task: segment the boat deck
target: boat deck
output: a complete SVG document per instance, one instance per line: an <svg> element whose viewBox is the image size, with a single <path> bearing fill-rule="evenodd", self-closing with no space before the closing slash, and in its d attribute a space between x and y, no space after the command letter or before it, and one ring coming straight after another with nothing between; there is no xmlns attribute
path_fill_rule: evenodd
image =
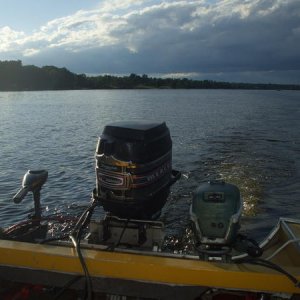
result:
<svg viewBox="0 0 300 300"><path fill-rule="evenodd" d="M147 252L143 253L134 250L116 249L108 251L101 245L82 244L82 253L90 275L93 281L94 291L105 291L108 287L115 288L116 283L125 282L127 287L139 285L157 286L171 287L184 288L199 292L207 288L216 288L234 290L274 293L300 294L300 289L286 276L274 270L265 267L243 263L239 264L235 263L209 262L199 260L196 256L182 255L172 255L158 252L152 253ZM1 273L7 279L18 280L26 280L40 284L63 286L70 279L83 274L83 270L75 250L68 242L60 245L49 245L0 240L0 267ZM281 220L278 225L262 244L265 250L264 259L273 256L270 261L278 264L300 281L300 223L292 220Z"/></svg>

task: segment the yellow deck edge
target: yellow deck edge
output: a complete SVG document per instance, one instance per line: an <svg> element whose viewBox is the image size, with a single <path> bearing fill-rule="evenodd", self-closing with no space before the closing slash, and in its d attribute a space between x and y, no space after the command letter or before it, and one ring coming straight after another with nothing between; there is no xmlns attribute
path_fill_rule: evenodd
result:
<svg viewBox="0 0 300 300"><path fill-rule="evenodd" d="M189 285L202 286L253 291L261 291L273 293L279 293L300 294L300 289L294 286L292 282L285 276L274 271L266 268L256 266L206 262L186 259L113 252L97 250L91 250L83 249L82 252L86 262L89 272L92 277L104 277L151 282L179 285ZM83 274L82 268L74 248L59 246L33 244L21 242L8 241L0 240L0 265L58 272L64 273ZM300 280L300 270L296 269L293 273Z"/></svg>

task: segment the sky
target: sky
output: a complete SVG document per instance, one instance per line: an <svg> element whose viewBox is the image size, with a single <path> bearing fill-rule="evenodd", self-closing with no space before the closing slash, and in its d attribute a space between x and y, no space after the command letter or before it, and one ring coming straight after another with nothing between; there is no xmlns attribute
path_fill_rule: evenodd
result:
<svg viewBox="0 0 300 300"><path fill-rule="evenodd" d="M132 73L150 76L240 82L275 83L300 84L300 0L132 0L8 0L0 0L0 60L21 60L24 65L34 65L39 66L52 65L66 68L78 74L97 75L107 74L124 76Z"/></svg>

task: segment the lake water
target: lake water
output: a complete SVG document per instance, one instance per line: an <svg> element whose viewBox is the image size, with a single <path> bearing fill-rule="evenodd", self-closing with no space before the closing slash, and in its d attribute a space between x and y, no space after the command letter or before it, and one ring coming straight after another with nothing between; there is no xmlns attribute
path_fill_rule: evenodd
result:
<svg viewBox="0 0 300 300"><path fill-rule="evenodd" d="M1 92L0 98L0 226L8 226L27 217L34 206L30 195L20 204L13 204L12 197L21 185L22 178L28 169L47 169L50 177L42 190L42 203L44 214L78 214L90 201L91 192L95 186L94 155L97 139L107 123L124 120L150 120L165 121L170 130L173 142L173 168L181 170L183 174L182 179L172 187L172 193L164 209L162 217L170 234L181 234L188 223L188 213L192 192L199 184L212 179L223 179L240 187L244 201L244 212L242 220L242 230L259 239L263 238L280 217L300 218L300 92L294 91L184 90L101 90L93 91Z"/></svg>

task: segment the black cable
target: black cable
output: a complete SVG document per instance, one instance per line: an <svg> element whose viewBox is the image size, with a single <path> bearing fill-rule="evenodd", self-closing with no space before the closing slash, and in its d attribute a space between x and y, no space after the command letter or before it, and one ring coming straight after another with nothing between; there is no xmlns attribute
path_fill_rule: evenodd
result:
<svg viewBox="0 0 300 300"><path fill-rule="evenodd" d="M268 267L277 271L283 274L289 278L294 284L296 287L300 288L300 283L296 277L295 277L291 274L278 265L269 261L262 259L256 259L256 261L257 263L262 265L263 266Z"/></svg>
<svg viewBox="0 0 300 300"><path fill-rule="evenodd" d="M124 224L121 234L120 234L118 242L115 244L110 245L104 250L109 251L114 251L116 247L118 247L120 244L126 229L127 229L128 224L130 220L131 219L127 219L125 223Z"/></svg>
<svg viewBox="0 0 300 300"><path fill-rule="evenodd" d="M73 232L77 231L81 226L87 222L87 218L88 214L90 211L93 212L94 208L98 205L94 200L91 205L83 212L76 223L74 227ZM82 222L83 218L85 218L84 222Z"/></svg>
<svg viewBox="0 0 300 300"><path fill-rule="evenodd" d="M94 201L83 213L80 217L74 228L70 236L71 239L77 252L81 265L85 275L85 299L91 300L92 298L92 281L87 267L84 258L82 254L80 245L81 241L81 238L83 231L84 228L90 220L90 219L95 208L98 204L98 203Z"/></svg>
<svg viewBox="0 0 300 300"><path fill-rule="evenodd" d="M92 284L90 275L84 259L81 250L80 245L80 241L76 241L72 235L71 237L70 237L74 245L81 264L83 270L85 275L85 291L86 291L84 299L92 300Z"/></svg>
<svg viewBox="0 0 300 300"><path fill-rule="evenodd" d="M120 244L126 229L127 229L128 224L130 219L127 219L124 225L118 241L115 246L116 247L118 247Z"/></svg>
<svg viewBox="0 0 300 300"><path fill-rule="evenodd" d="M50 242L61 240L64 240L69 238L69 234L64 235L59 237L56 237L45 239L39 242L39 244L44 244Z"/></svg>
<svg viewBox="0 0 300 300"><path fill-rule="evenodd" d="M88 213L92 210L93 212L93 210L97 204L94 201L81 215L79 219L77 221L74 227L72 232L78 231L78 227L84 224L83 226L85 226L85 225L89 219L87 219ZM68 238L71 236L68 234L66 234L59 237L56 237L45 239L39 242L39 244L43 244L54 241L63 240ZM85 216L85 219L82 223L82 220ZM89 217L90 219L90 214Z"/></svg>
<svg viewBox="0 0 300 300"><path fill-rule="evenodd" d="M80 276L76 276L66 283L59 292L54 295L54 300L58 300L66 291L69 288L77 281L82 278L81 274Z"/></svg>
<svg viewBox="0 0 300 300"><path fill-rule="evenodd" d="M88 297L88 299L92 299L92 284L91 280L86 264L82 255L80 245L83 229L89 221L93 212L94 208L98 205L94 201L82 214L75 225L71 235L64 235L60 237L52 238L50 238L46 240L41 241L40 244L42 244L53 241L65 239L70 237L73 243L76 250L82 267L85 275L85 288L87 291L85 298ZM55 299L59 298L61 294L57 295ZM62 293L64 292L66 288L65 288L60 292ZM69 284L71 285L73 283L72 280Z"/></svg>
<svg viewBox="0 0 300 300"><path fill-rule="evenodd" d="M293 283L296 287L300 288L300 283L297 278L276 264L266 260L258 258L244 258L240 259L234 260L235 263L240 263L238 264L245 263L256 265L259 265L268 268L272 269L288 277Z"/></svg>

